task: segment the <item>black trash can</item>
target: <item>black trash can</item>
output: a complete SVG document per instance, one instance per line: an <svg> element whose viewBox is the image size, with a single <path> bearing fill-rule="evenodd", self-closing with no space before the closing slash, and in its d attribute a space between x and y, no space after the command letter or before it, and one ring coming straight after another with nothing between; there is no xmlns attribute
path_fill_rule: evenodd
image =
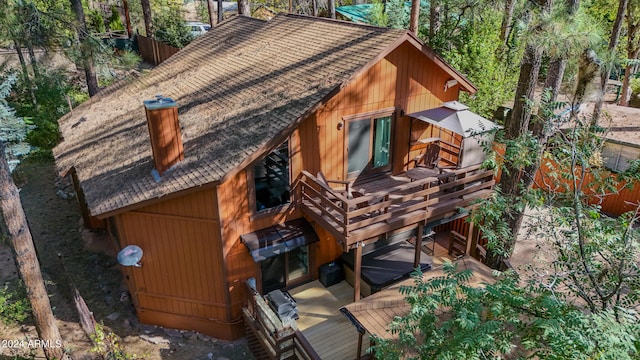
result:
<svg viewBox="0 0 640 360"><path fill-rule="evenodd" d="M340 282L344 279L344 274L342 268L335 263L336 262L333 262L320 266L319 271L319 280L323 285L323 286L327 287L331 286Z"/></svg>

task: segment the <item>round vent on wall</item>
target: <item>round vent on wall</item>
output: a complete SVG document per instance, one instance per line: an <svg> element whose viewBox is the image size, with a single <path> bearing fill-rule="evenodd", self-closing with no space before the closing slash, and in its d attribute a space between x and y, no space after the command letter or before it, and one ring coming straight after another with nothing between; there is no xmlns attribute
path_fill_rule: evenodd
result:
<svg viewBox="0 0 640 360"><path fill-rule="evenodd" d="M122 249L118 254L117 259L119 263L123 266L128 266L141 267L140 261L143 255L143 250L139 246L135 245L129 245Z"/></svg>

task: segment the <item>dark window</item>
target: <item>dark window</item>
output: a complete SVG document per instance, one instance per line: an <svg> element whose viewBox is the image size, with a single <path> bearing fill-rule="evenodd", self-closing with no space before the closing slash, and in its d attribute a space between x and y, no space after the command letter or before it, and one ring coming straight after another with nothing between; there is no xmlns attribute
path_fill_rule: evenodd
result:
<svg viewBox="0 0 640 360"><path fill-rule="evenodd" d="M285 142L279 147L254 166L253 172L254 174L255 196L256 211L259 211L279 206L290 202L290 188L289 159L288 142Z"/></svg>

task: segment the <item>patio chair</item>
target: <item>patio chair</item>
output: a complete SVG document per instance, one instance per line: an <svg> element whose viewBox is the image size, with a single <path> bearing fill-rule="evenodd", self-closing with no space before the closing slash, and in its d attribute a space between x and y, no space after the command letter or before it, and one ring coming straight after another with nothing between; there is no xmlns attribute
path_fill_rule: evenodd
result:
<svg viewBox="0 0 640 360"><path fill-rule="evenodd" d="M316 176L318 181L323 188L322 190L323 194L328 198L333 201L340 200L331 194L338 194L347 198L352 198L351 181L335 180L328 180L323 173L319 171ZM339 184L338 188L334 188L333 184Z"/></svg>
<svg viewBox="0 0 640 360"><path fill-rule="evenodd" d="M440 152L441 146L435 143L431 143L426 149L425 152L414 159L414 167L424 167L437 170L442 173L444 169L455 169L455 166L439 166L441 159Z"/></svg>
<svg viewBox="0 0 640 360"><path fill-rule="evenodd" d="M374 199L366 201L361 201L355 204L357 209L362 209L367 207L373 205L377 204L385 200L385 198L377 198L379 199ZM351 198L354 199L361 197L363 197L367 195L364 189L359 189L361 190L351 192ZM383 212L380 210L376 210L363 214L363 216L368 217L376 216L381 214Z"/></svg>

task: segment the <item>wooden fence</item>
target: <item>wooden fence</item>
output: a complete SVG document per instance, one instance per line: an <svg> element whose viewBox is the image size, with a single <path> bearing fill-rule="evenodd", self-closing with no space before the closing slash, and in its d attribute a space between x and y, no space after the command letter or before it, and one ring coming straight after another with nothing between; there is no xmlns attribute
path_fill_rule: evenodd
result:
<svg viewBox="0 0 640 360"><path fill-rule="evenodd" d="M608 214L617 216L621 214L635 209L640 201L640 182L636 181L633 183L631 188L624 188L627 184L621 181L616 185L618 193L599 193L589 185L594 181L594 176L590 173L586 173L581 191L588 196L591 204L600 204L603 212ZM559 173L558 165L554 163L543 163L538 172L533 186L540 189L561 192L574 187L570 179L563 178L552 178L548 175L554 172ZM602 175L604 179L608 177L615 179L618 178L616 174L611 172L607 172Z"/></svg>
<svg viewBox="0 0 640 360"><path fill-rule="evenodd" d="M152 38L139 35L136 35L137 40L138 44L139 52L144 61L150 63L154 65L158 65L163 62L176 53L181 49L163 43L156 40Z"/></svg>

